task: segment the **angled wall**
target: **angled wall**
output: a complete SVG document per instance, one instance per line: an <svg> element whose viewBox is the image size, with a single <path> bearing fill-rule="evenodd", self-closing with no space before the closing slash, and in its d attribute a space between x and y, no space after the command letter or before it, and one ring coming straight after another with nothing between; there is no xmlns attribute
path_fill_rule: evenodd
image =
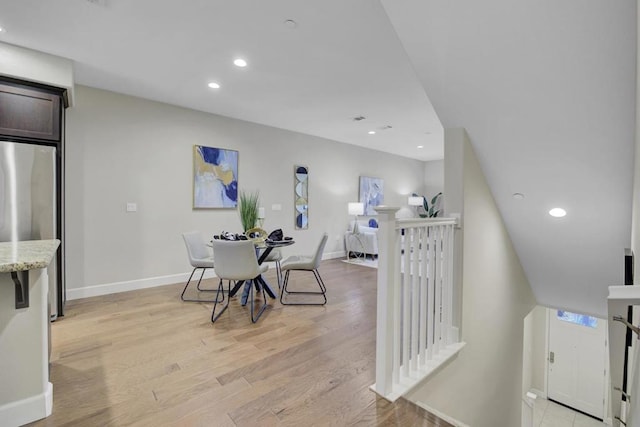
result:
<svg viewBox="0 0 640 427"><path fill-rule="evenodd" d="M468 344L456 358L409 396L409 399L473 427L517 426L520 422L522 391L523 320L535 306L535 299L478 161L464 129L445 130L445 191L447 209L461 209L463 222L462 315L461 337ZM455 183L451 183L453 171L462 172Z"/></svg>

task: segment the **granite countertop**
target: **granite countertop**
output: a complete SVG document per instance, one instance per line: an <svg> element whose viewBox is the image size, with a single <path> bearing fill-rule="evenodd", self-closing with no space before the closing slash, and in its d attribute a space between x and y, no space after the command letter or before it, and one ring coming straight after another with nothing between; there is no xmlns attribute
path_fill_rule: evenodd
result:
<svg viewBox="0 0 640 427"><path fill-rule="evenodd" d="M47 267L51 261L60 243L60 240L35 240L31 241L5 242L0 242L0 273L5 273L35 269Z"/></svg>

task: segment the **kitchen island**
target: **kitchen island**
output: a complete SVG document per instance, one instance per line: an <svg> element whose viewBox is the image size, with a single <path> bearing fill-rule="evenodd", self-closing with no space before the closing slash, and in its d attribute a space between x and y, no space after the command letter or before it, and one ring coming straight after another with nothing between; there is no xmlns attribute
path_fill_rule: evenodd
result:
<svg viewBox="0 0 640 427"><path fill-rule="evenodd" d="M48 281L47 268L61 243L57 240L35 240L37 241L0 242L0 419L3 426L19 426L51 415L53 398L53 388L49 380L49 335L50 317L48 311Z"/></svg>

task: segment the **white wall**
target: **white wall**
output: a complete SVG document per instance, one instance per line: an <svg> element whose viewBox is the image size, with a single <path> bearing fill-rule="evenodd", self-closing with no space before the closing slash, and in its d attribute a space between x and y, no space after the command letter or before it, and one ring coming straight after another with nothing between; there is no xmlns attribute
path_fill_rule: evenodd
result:
<svg viewBox="0 0 640 427"><path fill-rule="evenodd" d="M467 344L458 356L408 397L473 427L518 426L521 421L522 382L523 322L525 316L535 307L535 299L473 150L464 131L460 131L463 138L449 138L452 134L445 131L445 148L449 143L462 144L462 158L450 158L447 150L445 159L447 171L451 162L463 162L463 177L462 182L464 217L463 255L464 261L462 276L463 288L462 338Z"/></svg>
<svg viewBox="0 0 640 427"><path fill-rule="evenodd" d="M532 380L533 372L533 346L534 342L533 337L533 325L534 309L524 318L523 325L523 346L522 367L523 371L522 376L522 395L524 395L532 388L533 378Z"/></svg>
<svg viewBox="0 0 640 427"><path fill-rule="evenodd" d="M425 187L424 196L427 197L430 205L431 199L437 194L444 191L444 160L434 160L425 162L425 175L424 173Z"/></svg>
<svg viewBox="0 0 640 427"><path fill-rule="evenodd" d="M239 190L260 190L261 204L267 208L264 229L282 228L285 234L294 237L296 244L284 250L285 254L313 252L323 231L331 234L324 254L337 256L344 253L343 235L348 225L347 203L358 199L359 175L384 178L385 205L405 205L409 193L424 191L424 162L405 158L324 139L86 87L78 86L76 90L76 105L67 111L66 158L67 287L71 298L89 295L75 290L99 285L166 277L171 279L190 271L181 234L189 230L201 230L209 236L224 231L241 231L237 210L192 210L192 152L194 144L239 150ZM293 169L296 164L309 166L309 230L299 231L294 230ZM137 202L138 213L125 213L126 202ZM282 204L282 211L271 211L272 204Z"/></svg>
<svg viewBox="0 0 640 427"><path fill-rule="evenodd" d="M36 51L4 43L0 43L0 75L44 84L67 89L67 97L70 105L72 105L74 97L73 78L73 63L68 59L59 57Z"/></svg>

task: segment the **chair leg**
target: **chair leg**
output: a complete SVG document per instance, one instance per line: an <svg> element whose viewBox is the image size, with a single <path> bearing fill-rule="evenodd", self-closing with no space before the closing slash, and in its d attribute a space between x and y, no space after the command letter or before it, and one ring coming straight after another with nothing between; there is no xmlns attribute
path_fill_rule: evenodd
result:
<svg viewBox="0 0 640 427"><path fill-rule="evenodd" d="M283 285L282 290L280 296L280 300L281 304L286 305L324 305L327 303L326 294L326 287L317 269L312 270L312 271L318 285L320 289L320 292L310 291L288 291L289 275L291 270L286 271ZM293 303L284 301L284 294L301 294L322 295L325 302L319 303Z"/></svg>
<svg viewBox="0 0 640 427"><path fill-rule="evenodd" d="M267 298L266 293L263 286L259 282L259 281L254 279L253 281L254 283L250 287L250 292L249 296L250 302L251 317L252 323L256 323L259 319L263 313L267 306ZM257 314L255 314L254 309L254 286L261 290L264 302L264 304L260 308Z"/></svg>
<svg viewBox="0 0 640 427"><path fill-rule="evenodd" d="M218 302L224 302L224 291L223 282L224 281L220 280L217 290L216 297L212 311L211 320L212 323L216 321L220 316L229 306L230 298L227 298L227 302L222 308L220 312L216 315L215 313ZM228 281L228 292L231 286L231 281ZM218 300L220 296L222 296L222 300Z"/></svg>
<svg viewBox="0 0 640 427"><path fill-rule="evenodd" d="M197 287L198 290L204 292L215 292L217 289L201 289L200 284L206 269L207 268L197 267L193 269L193 270L188 280L185 285L181 294L181 300L185 302L215 302L218 300L218 296L216 296L216 300L200 299L189 299L184 297L187 289L191 282L191 280L195 272L198 268L202 268L202 273L200 279L198 280Z"/></svg>
<svg viewBox="0 0 640 427"><path fill-rule="evenodd" d="M275 262L276 266L276 271L278 286L279 290L281 289L282 281L282 274L280 261L277 261Z"/></svg>

